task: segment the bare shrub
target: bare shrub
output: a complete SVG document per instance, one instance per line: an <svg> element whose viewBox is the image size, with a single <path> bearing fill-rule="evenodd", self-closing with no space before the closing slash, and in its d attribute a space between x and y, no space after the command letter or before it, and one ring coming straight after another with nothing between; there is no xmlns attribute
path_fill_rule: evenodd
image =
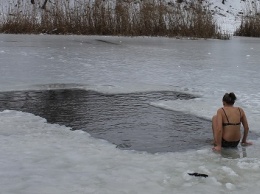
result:
<svg viewBox="0 0 260 194"><path fill-rule="evenodd" d="M37 33L38 29L39 22L36 18L36 11L35 9L31 9L31 7L19 0L18 0L14 8L9 7L8 12L5 16L3 13L1 20L1 30L2 32L6 32L11 31L11 33Z"/></svg>
<svg viewBox="0 0 260 194"><path fill-rule="evenodd" d="M235 31L234 35L239 36L258 37L260 37L260 6L259 2L255 1L255 2L250 1L246 1L246 8L245 13L242 17L240 27Z"/></svg>
<svg viewBox="0 0 260 194"><path fill-rule="evenodd" d="M163 0L116 0L112 2L105 0L78 0L74 1L66 0L59 0L51 4L49 3L45 10L39 9L39 4L33 6L29 3L24 3L19 7L10 7L7 14L1 18L0 31L6 33L28 33L73 34L98 35L113 35L136 36L167 36L172 37L177 36L181 36L201 38L220 38L221 36L219 28L213 18L207 5L202 4L200 0L195 0L191 3L170 3Z"/></svg>

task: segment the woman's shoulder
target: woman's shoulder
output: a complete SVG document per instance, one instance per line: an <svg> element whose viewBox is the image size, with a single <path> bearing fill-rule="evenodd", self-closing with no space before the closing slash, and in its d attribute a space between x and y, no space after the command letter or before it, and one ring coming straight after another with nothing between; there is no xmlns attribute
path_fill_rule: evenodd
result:
<svg viewBox="0 0 260 194"><path fill-rule="evenodd" d="M236 108L240 111L243 116L245 114L243 108L239 107L234 107Z"/></svg>
<svg viewBox="0 0 260 194"><path fill-rule="evenodd" d="M217 112L218 113L222 113L224 109L222 108L224 107L222 107L218 109Z"/></svg>
<svg viewBox="0 0 260 194"><path fill-rule="evenodd" d="M243 111L243 108L242 108L238 106L235 106L237 107L233 107L242 111Z"/></svg>

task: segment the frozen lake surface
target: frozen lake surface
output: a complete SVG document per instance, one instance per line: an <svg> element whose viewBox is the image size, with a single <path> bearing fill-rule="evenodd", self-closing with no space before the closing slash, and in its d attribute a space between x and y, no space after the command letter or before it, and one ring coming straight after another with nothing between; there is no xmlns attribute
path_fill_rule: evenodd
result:
<svg viewBox="0 0 260 194"><path fill-rule="evenodd" d="M260 178L260 156L258 135L259 131L260 102L259 83L260 39L234 37L231 41L209 40L179 40L164 38L142 38L83 36L8 35L0 35L0 97L1 101L0 124L0 171L1 193L136 193L218 193L232 193L257 192ZM238 98L237 105L243 107L247 114L252 133L250 137L254 145L246 148L239 146L237 150L225 150L220 154L212 153L210 142L210 119L220 105L223 93L234 91ZM188 136L178 131L179 140L186 138L193 143L191 139L200 133L199 143L178 149L169 140L174 137L173 130L180 125L175 126L179 121L183 117L188 130ZM191 171L208 174L208 178L193 177L188 175ZM195 122L198 132L189 135ZM99 131L107 122L109 126L105 132ZM123 127L135 130L118 133ZM66 119L61 121L60 116L63 112ZM148 144L141 145L143 137ZM83 126L87 127L74 131L69 129L79 129ZM163 150L164 145L168 145L168 149ZM178 94L187 95L184 99ZM135 123L134 129L129 123ZM99 115L101 120L95 120ZM146 149L138 149L146 146ZM158 130L156 135L156 125Z"/></svg>

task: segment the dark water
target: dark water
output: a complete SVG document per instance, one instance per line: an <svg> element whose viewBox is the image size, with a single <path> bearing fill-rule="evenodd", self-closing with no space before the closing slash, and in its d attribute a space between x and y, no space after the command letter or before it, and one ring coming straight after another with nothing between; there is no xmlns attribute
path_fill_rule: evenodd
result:
<svg viewBox="0 0 260 194"><path fill-rule="evenodd" d="M188 114L184 114L180 112L167 110L152 106L148 103L155 101L164 100L182 99L184 103L188 103L187 99L195 98L195 96L174 92L165 91L157 92L127 93L129 94L106 94L90 91L75 89L63 89L61 90L26 91L0 92L0 110L15 110L27 112L43 117L50 123L55 123L64 125L72 128L72 130L84 130L91 134L93 137L105 139L123 149L131 149L141 151L146 151L151 153L160 152L167 152L184 151L190 149L199 149L210 144L212 139L211 122L207 120Z"/></svg>
<svg viewBox="0 0 260 194"><path fill-rule="evenodd" d="M166 110L152 106L148 103L155 101L162 100L181 99L185 100L196 97L190 95L173 92L150 92L123 94L103 94L98 92L75 89L65 89L61 90L25 91L4 92L0 93L0 111L7 109L29 112L44 118L50 123L56 123L68 126L75 130L82 130L86 131L95 137L105 139L115 144L122 149L132 149L141 151L156 152L164 152L183 151L189 149L198 149L209 144L212 137L211 131L210 122L194 116L173 111Z"/></svg>
<svg viewBox="0 0 260 194"><path fill-rule="evenodd" d="M93 137L105 139L112 143L116 144L118 148L145 151L152 153L159 152L169 152L184 151L190 149L199 149L210 144L212 140L211 122L207 120L188 114L184 114L180 112L167 110L151 106L150 102L161 100L165 100L182 99L184 104L189 102L185 100L197 97L191 95L168 91L119 94L106 94L90 91L75 89L63 89L59 90L23 91L0 92L0 112L7 109L28 112L43 117L50 123L55 123L64 125L72 128L72 130L84 130L91 134ZM256 134L250 135L256 137Z"/></svg>

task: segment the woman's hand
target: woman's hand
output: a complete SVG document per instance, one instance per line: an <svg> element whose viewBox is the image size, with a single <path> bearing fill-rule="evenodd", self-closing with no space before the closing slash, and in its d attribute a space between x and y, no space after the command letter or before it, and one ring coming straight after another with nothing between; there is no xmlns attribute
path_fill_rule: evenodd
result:
<svg viewBox="0 0 260 194"><path fill-rule="evenodd" d="M249 146L253 144L252 142L246 142L248 141L245 142L241 142L241 145L244 146Z"/></svg>
<svg viewBox="0 0 260 194"><path fill-rule="evenodd" d="M221 146L216 146L211 149L214 151L220 152L221 150Z"/></svg>

